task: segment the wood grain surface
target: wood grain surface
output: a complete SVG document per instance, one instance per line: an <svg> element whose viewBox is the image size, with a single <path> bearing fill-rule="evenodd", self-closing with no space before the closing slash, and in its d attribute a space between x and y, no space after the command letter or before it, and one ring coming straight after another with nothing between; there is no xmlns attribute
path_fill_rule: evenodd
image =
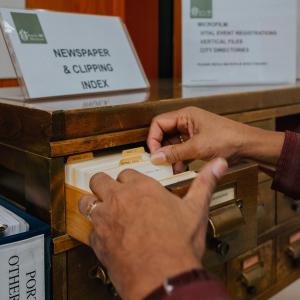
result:
<svg viewBox="0 0 300 300"><path fill-rule="evenodd" d="M53 152L56 156L70 154L72 148L79 147L74 152L80 152L98 150L108 147L111 139L111 147L125 144L127 138L129 143L135 143L145 139L146 131L152 120L157 115L189 106L199 107L215 113L221 114L238 121L249 123L262 120L273 119L284 116L292 116L300 113L300 84L279 88L272 88L264 90L260 88L248 92L240 91L230 93L211 95L204 95L188 97L183 97L179 92L181 88L180 84L174 84L170 81L161 80L155 83L150 92L149 100L141 103L127 104L124 100L124 105L78 109L48 111L34 108L36 103L32 102L27 108L26 105L8 104L6 100L0 101L0 142L46 156L51 157ZM62 99L66 105L73 100L80 100L85 101L86 97L70 97Z"/></svg>

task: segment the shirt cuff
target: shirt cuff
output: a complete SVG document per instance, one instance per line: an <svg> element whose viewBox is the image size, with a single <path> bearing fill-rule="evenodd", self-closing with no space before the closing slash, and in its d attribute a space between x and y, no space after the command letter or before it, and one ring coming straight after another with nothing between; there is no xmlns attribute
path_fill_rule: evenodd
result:
<svg viewBox="0 0 300 300"><path fill-rule="evenodd" d="M209 300L225 300L229 299L226 292L224 285L214 277L208 273L204 270L200 269L196 269L188 272L186 272L169 279L167 279L165 284L152 292L149 296L148 296L143 300L178 300L187 299L192 300L196 299Z"/></svg>
<svg viewBox="0 0 300 300"><path fill-rule="evenodd" d="M300 139L300 135L294 132L286 131L285 138L283 148L279 159L277 163L276 171L272 185L272 189L279 191L290 197L294 199L300 199Z"/></svg>

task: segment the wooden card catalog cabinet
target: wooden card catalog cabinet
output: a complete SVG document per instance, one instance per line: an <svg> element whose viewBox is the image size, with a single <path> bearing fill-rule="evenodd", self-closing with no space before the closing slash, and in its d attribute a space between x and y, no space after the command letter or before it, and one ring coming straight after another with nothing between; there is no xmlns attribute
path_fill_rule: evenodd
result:
<svg viewBox="0 0 300 300"><path fill-rule="evenodd" d="M232 299L246 299L254 297L261 293L274 282L273 273L274 264L273 253L273 241L269 241L252 250L247 252L241 256L232 260L228 264L228 290Z"/></svg>
<svg viewBox="0 0 300 300"><path fill-rule="evenodd" d="M209 230L207 238L208 249L203 260L204 265L212 270L219 270L220 264L233 258L256 246L257 240L256 213L257 195L257 165L253 163L244 163L240 165L230 169L228 173L224 176L212 198L209 219ZM67 232L84 243L88 245L88 234L92 229L89 221L78 213L77 202L74 206L74 199L78 199L82 195L82 191L75 188L66 187L66 206ZM184 196L190 186L191 180L187 179L167 186L168 189L179 196ZM98 268L101 276L94 276L99 282L109 285L105 273L103 278L102 268ZM93 268L97 269L97 263Z"/></svg>
<svg viewBox="0 0 300 300"><path fill-rule="evenodd" d="M223 178L211 202L211 209L209 217L209 221L207 243L207 250L204 259L204 265L208 267L213 267L241 254L257 245L257 229L256 216L257 194L257 166L254 164L244 164L231 169L227 175Z"/></svg>

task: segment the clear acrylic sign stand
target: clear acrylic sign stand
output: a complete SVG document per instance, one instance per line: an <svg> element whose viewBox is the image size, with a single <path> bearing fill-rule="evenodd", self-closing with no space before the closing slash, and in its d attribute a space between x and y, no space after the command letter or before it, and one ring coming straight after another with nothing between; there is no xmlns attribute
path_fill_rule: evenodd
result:
<svg viewBox="0 0 300 300"><path fill-rule="evenodd" d="M15 100L28 101L42 99L54 99L71 96L82 96L120 94L126 92L145 91L149 89L149 83L126 28L122 21L117 17L98 16L40 11L8 9L0 9L0 27L3 34L10 57L11 63L15 71L19 84L18 88L0 90L0 97Z"/></svg>

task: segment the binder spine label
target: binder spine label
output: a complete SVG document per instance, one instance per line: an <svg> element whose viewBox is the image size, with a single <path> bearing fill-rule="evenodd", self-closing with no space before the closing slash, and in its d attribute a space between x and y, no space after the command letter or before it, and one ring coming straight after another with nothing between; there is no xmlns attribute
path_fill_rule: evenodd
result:
<svg viewBox="0 0 300 300"><path fill-rule="evenodd" d="M32 238L19 241L14 243L6 244L0 246L0 262L1 266L0 271L0 299L17 300L45 300L45 284L44 243L44 235L40 235Z"/></svg>

